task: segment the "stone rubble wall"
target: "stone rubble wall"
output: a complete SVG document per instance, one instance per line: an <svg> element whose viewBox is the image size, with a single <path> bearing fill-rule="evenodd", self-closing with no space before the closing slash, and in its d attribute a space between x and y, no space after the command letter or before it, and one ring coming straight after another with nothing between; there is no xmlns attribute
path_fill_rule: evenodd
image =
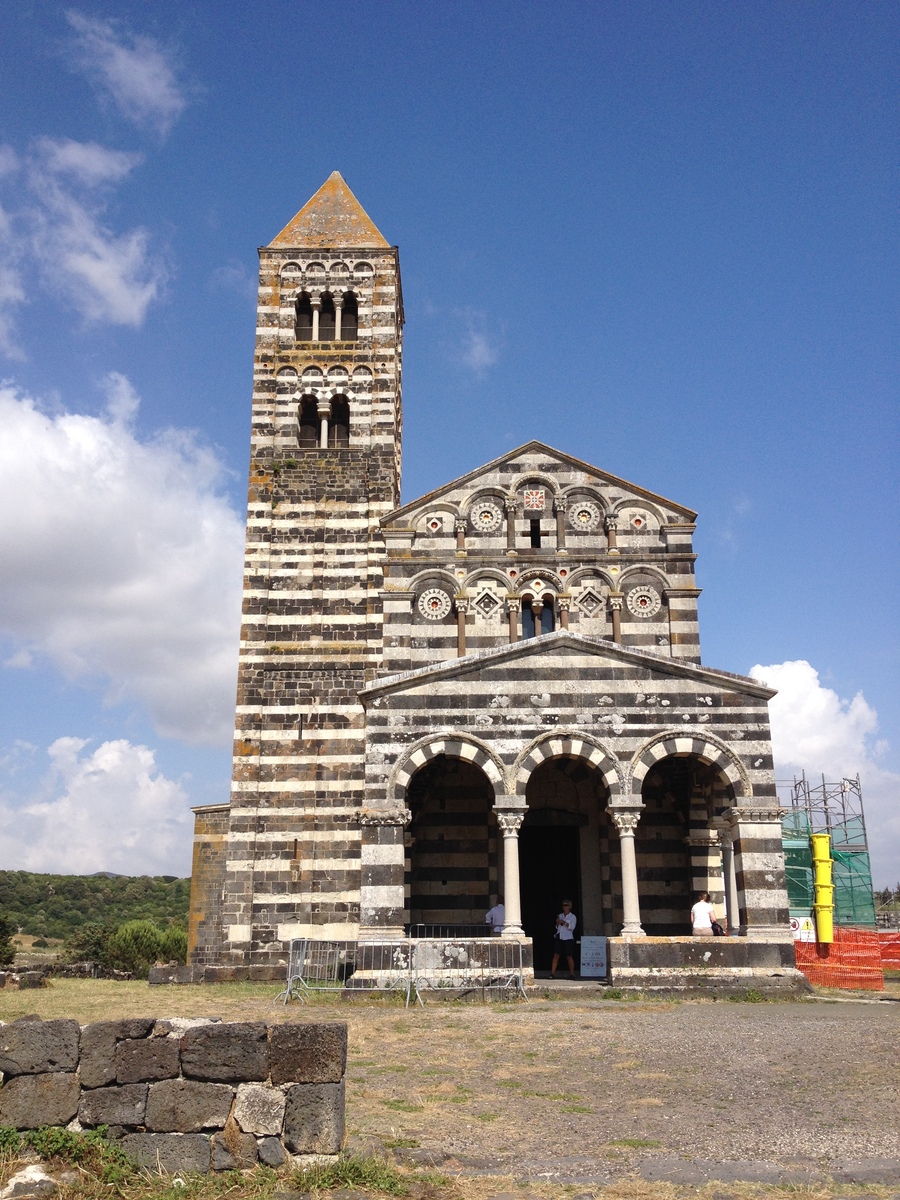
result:
<svg viewBox="0 0 900 1200"><path fill-rule="evenodd" d="M257 1164L280 1165L291 1154L337 1154L344 1137L347 1026L336 1022L278 1024L175 1019L133 1018L81 1026L74 1020L25 1018L0 1026L0 1125L26 1130L48 1125L82 1129L106 1126L110 1137L141 1165L166 1171L228 1170Z"/></svg>

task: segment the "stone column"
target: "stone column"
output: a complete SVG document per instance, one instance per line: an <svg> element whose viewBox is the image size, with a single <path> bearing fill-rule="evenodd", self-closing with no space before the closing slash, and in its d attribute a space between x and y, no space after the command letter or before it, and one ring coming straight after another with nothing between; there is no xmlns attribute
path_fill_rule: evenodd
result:
<svg viewBox="0 0 900 1200"><path fill-rule="evenodd" d="M608 551L611 555L620 553L617 546L617 529L618 523L617 518L611 516L607 516L604 523L608 541Z"/></svg>
<svg viewBox="0 0 900 1200"><path fill-rule="evenodd" d="M503 835L503 845L505 922L503 936L520 938L525 935L521 925L521 913L519 867L518 833L525 815L525 805L519 801L514 807L499 807L495 804L495 811L499 827ZM518 797L503 797L507 805L513 801L518 801Z"/></svg>
<svg viewBox="0 0 900 1200"><path fill-rule="evenodd" d="M514 643L519 640L519 624L518 619L519 605L519 601L518 597L507 597L506 602L506 606L508 617L509 639L510 644Z"/></svg>
<svg viewBox="0 0 900 1200"><path fill-rule="evenodd" d="M461 519L455 521L454 526L456 534L456 554L466 554L466 544L465 540L466 536L467 524L465 520Z"/></svg>
<svg viewBox="0 0 900 1200"><path fill-rule="evenodd" d="M321 306L321 297L311 297L312 317L312 329L311 340L318 343L319 337L319 321Z"/></svg>
<svg viewBox="0 0 900 1200"><path fill-rule="evenodd" d="M468 599L463 596L456 596L455 601L457 613L457 649L458 657L463 657L466 653L466 618L468 610Z"/></svg>
<svg viewBox="0 0 900 1200"><path fill-rule="evenodd" d="M556 516L556 548L558 554L568 554L566 546L566 541L568 497L556 497L554 500L554 509Z"/></svg>
<svg viewBox="0 0 900 1200"><path fill-rule="evenodd" d="M739 911L732 831L730 825L725 824L719 829L722 852L722 866L726 913L729 934L736 933L739 927Z"/></svg>
<svg viewBox="0 0 900 1200"><path fill-rule="evenodd" d="M320 438L319 443L321 449L328 449L329 422L331 414L331 404L330 400L319 399L317 402L317 413L320 423Z"/></svg>
<svg viewBox="0 0 900 1200"><path fill-rule="evenodd" d="M535 637L540 636L542 631L541 626L541 618L544 605L542 598L535 596L532 600L532 610L535 627Z"/></svg>
<svg viewBox="0 0 900 1200"><path fill-rule="evenodd" d="M507 498L504 502L506 517L507 543L507 555L514 554L516 547L516 533L515 524L517 505L517 500Z"/></svg>
<svg viewBox="0 0 900 1200"><path fill-rule="evenodd" d="M733 841L739 933L751 939L781 941L791 939L789 911L785 877L781 819L782 811L775 799L754 802L748 798L726 811L725 816Z"/></svg>
<svg viewBox="0 0 900 1200"><path fill-rule="evenodd" d="M621 643L622 639L621 630L621 617L624 598L623 593L609 592L609 603L612 619L612 637L614 642Z"/></svg>
<svg viewBox="0 0 900 1200"><path fill-rule="evenodd" d="M561 595L558 598L560 622L561 629L567 629L569 624L570 597Z"/></svg>
<svg viewBox="0 0 900 1200"><path fill-rule="evenodd" d="M341 333L342 313L343 299L341 295L334 296L335 314L335 341L341 341Z"/></svg>
<svg viewBox="0 0 900 1200"><path fill-rule="evenodd" d="M620 842L623 900L623 920L622 936L641 937L646 936L641 925L635 847L635 833L641 811L637 809L624 810L610 809L608 811L618 831Z"/></svg>
<svg viewBox="0 0 900 1200"><path fill-rule="evenodd" d="M360 814L361 836L360 935L360 940L396 940L406 937L403 920L405 905L404 885L405 865L404 831L411 819L410 811L404 808L391 810L367 809Z"/></svg>

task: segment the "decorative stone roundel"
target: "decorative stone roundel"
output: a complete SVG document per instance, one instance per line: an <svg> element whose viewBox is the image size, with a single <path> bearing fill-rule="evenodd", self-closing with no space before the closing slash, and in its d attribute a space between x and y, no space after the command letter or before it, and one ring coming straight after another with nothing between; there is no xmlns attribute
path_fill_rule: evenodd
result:
<svg viewBox="0 0 900 1200"><path fill-rule="evenodd" d="M493 533L501 528L503 521L503 516L498 506L489 501L473 504L470 515L473 528L481 533Z"/></svg>
<svg viewBox="0 0 900 1200"><path fill-rule="evenodd" d="M656 614L661 606L661 599L659 594L653 587L643 585L634 588L628 593L627 604L629 611L636 616L645 618Z"/></svg>
<svg viewBox="0 0 900 1200"><path fill-rule="evenodd" d="M423 592L419 598L418 603L419 612L426 618L430 620L437 620L442 619L450 613L452 605L451 599L446 592L438 588L431 588Z"/></svg>
<svg viewBox="0 0 900 1200"><path fill-rule="evenodd" d="M574 529L581 531L592 531L600 525L600 512L598 506L589 501L576 501L569 510L569 522Z"/></svg>

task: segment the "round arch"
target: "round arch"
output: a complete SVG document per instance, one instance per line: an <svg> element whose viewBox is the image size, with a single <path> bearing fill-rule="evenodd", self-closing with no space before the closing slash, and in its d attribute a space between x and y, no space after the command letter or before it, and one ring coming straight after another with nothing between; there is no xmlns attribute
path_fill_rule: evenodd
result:
<svg viewBox="0 0 900 1200"><path fill-rule="evenodd" d="M511 772L515 785L515 792L524 799L528 781L535 768L548 759L566 757L583 759L599 770L609 791L611 800L621 793L621 779L618 766L614 757L601 742L590 735L573 731L554 731L535 740L520 754Z"/></svg>
<svg viewBox="0 0 900 1200"><path fill-rule="evenodd" d="M640 798L644 779L654 764L667 757L692 756L718 769L733 787L737 798L747 798L752 797L752 788L743 766L735 754L723 743L707 734L700 736L687 736L683 730L659 734L635 754L629 767L630 793Z"/></svg>
<svg viewBox="0 0 900 1200"><path fill-rule="evenodd" d="M423 739L408 750L395 766L389 778L387 792L388 800L395 802L398 807L405 805L408 787L413 776L425 764L441 756L454 757L478 767L482 770L494 789L495 799L505 793L503 767L489 749L479 740L465 734L447 734Z"/></svg>

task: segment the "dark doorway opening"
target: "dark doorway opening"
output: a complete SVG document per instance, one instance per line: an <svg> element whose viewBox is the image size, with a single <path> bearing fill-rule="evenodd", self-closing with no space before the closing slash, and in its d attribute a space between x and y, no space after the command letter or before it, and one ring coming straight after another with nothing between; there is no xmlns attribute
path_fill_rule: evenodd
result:
<svg viewBox="0 0 900 1200"><path fill-rule="evenodd" d="M571 898L576 917L581 918L580 845L580 829L578 825L542 825L529 824L527 817L519 836L522 921L525 934L533 939L535 970L549 970L552 957L552 943L556 919L563 898ZM581 933L580 924L576 929L576 940Z"/></svg>

